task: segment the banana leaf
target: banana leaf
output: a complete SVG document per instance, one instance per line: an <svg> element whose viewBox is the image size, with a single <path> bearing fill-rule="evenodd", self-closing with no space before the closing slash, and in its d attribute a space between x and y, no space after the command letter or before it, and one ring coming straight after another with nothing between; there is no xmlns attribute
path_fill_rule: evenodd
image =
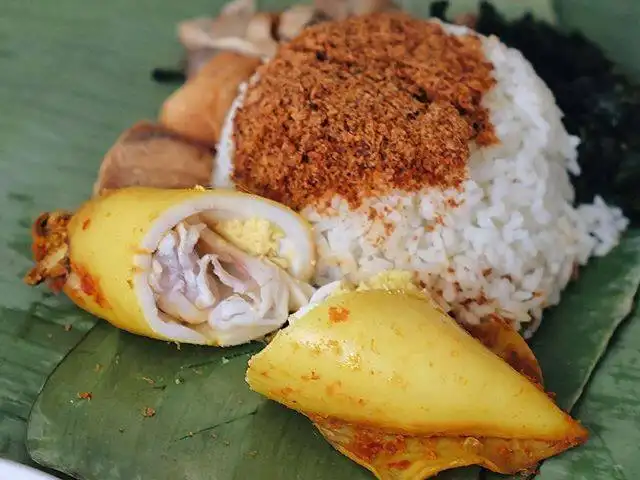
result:
<svg viewBox="0 0 640 480"><path fill-rule="evenodd" d="M303 417L250 391L243 380L248 358L262 347L256 344L225 350L182 346L179 351L175 345L151 341L122 333L104 324L99 324L57 369L34 408L29 428L29 446L31 454L36 461L79 478L193 478L242 479L246 478L305 479L370 479L369 473L335 452Z"/></svg>
<svg viewBox="0 0 640 480"><path fill-rule="evenodd" d="M554 394L556 402L567 411L572 411L582 395L600 359L606 352L614 335L619 335L618 328L623 321L633 323L640 312L636 299L635 287L640 271L637 266L626 265L626 259L640 258L640 231L632 231L611 256L594 261L581 275L579 281L569 287L563 296L562 302L546 316L539 330L532 340L531 346L539 361L545 379L545 388ZM566 458L580 458L575 471L589 471L588 463L594 457L582 456L581 452L593 449L602 452L607 452L607 445L599 437L597 431L592 429L587 415L593 413L581 407L572 413L589 428L592 437L585 446L548 460L543 464L539 478L546 480L573 477L574 471L568 468ZM616 419L614 412L616 396L608 396L609 403L600 412L605 421ZM619 342L614 342L608 355L616 357L626 355L621 351L633 344L633 339L628 339L622 347ZM632 457L626 457L626 462L617 466L624 472L636 471L640 466ZM637 430L640 425L636 418L628 417L626 427ZM594 376L594 383L612 381L607 373ZM496 474L487 474L484 480L495 480L508 477ZM556 465L564 465L564 473L568 476L556 475ZM592 400L588 389L583 403L588 404ZM600 467L604 474L612 465ZM608 277L610 282L601 282ZM621 436L625 443L628 437ZM626 478L636 478L628 474ZM589 292L595 292L591 298Z"/></svg>
<svg viewBox="0 0 640 480"><path fill-rule="evenodd" d="M108 7L89 6L75 0L48 2L25 2L21 0L3 0L0 9L0 197L2 228L0 232L0 409L0 456L27 463L31 462L25 448L26 422L31 406L47 377L59 362L84 336L96 321L61 297L54 297L42 290L25 288L21 280L31 263L29 227L39 213L52 207L73 208L89 195L102 156L121 132L143 116L154 117L159 105L170 92L170 88L149 82L148 72L153 65L172 57L178 58L180 50L173 37L176 19L205 12L212 8L209 1L167 2L161 13L142 3L122 0L110 2ZM135 37L137 48L128 48Z"/></svg>
<svg viewBox="0 0 640 480"><path fill-rule="evenodd" d="M636 304L633 314L616 333L609 350L599 365L596 372L575 412L591 433L592 438L583 448L577 449L545 463L541 469L544 480L607 478L617 480L640 478L640 463L637 458L637 447L640 443L640 432L638 418L638 398L640 398L640 375L637 368L640 361L640 305Z"/></svg>

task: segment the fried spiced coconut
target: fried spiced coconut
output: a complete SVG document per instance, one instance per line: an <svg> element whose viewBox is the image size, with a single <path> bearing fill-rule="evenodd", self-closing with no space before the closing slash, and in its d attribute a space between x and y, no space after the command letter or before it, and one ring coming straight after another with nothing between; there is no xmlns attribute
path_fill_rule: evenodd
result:
<svg viewBox="0 0 640 480"><path fill-rule="evenodd" d="M465 179L470 140L482 146L496 142L487 111L481 105L482 96L495 84L491 65L483 54L480 40L472 35L449 36L439 24L415 19L400 13L384 13L352 18L342 22L330 22L310 27L294 40L281 48L274 59L257 70L260 81L249 86L244 104L235 117L235 143L234 182L250 190L298 209L339 193L353 205L366 195L386 193L395 188L413 192L427 186L456 187Z"/></svg>

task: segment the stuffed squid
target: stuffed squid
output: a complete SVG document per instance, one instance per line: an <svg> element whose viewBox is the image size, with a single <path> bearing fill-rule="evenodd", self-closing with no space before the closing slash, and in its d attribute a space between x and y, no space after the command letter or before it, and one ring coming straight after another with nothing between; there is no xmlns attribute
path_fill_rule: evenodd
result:
<svg viewBox="0 0 640 480"><path fill-rule="evenodd" d="M214 191L202 189L168 190L134 187L103 194L86 203L76 213L60 212L45 213L36 222L33 229L33 248L36 265L26 277L27 283L36 284L45 281L55 290L63 290L78 306L129 332L154 338L189 343L225 346L243 343L260 338L282 326L290 313L306 305L313 290L308 282L314 272L315 250L309 226L296 213L274 202L248 194L224 190Z"/></svg>
<svg viewBox="0 0 640 480"><path fill-rule="evenodd" d="M476 464L501 473L512 473L532 468L541 460L584 442L588 435L584 428L554 404L542 387L539 368L535 358L519 335L504 323L491 328L495 335L480 331L484 344L474 338L450 317L430 297L412 292L373 290L327 293L291 319L289 326L278 332L268 346L250 360L246 379L253 390L302 413L312 420L321 433L337 450L368 469L381 479L424 479L451 468ZM494 353L485 344L494 347Z"/></svg>

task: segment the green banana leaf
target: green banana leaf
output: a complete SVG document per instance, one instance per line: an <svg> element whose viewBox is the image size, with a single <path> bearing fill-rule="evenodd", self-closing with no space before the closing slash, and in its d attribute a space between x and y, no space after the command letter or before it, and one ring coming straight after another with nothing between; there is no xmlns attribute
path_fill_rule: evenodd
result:
<svg viewBox="0 0 640 480"><path fill-rule="evenodd" d="M2 0L0 7L0 198L2 228L0 232L0 420L0 456L27 463L31 462L25 449L26 421L31 406L47 377L63 357L80 341L97 320L81 312L62 297L53 297L43 290L26 288L21 279L31 265L29 226L40 212L53 208L73 208L89 195L102 156L122 130L141 118L155 116L158 106L172 89L150 82L148 72L153 66L179 56L180 50L173 36L176 19L212 10L210 1L168 2L160 12L141 2L113 1L103 7L96 3L91 6L76 0L25 2L21 0ZM136 39L136 48L130 48L132 39Z"/></svg>
<svg viewBox="0 0 640 480"><path fill-rule="evenodd" d="M531 342L531 346L540 364L544 378L545 388L554 394L557 404L567 411L571 411L579 400L598 362L605 352L622 321L633 322L638 312L633 312L640 271L639 266L627 262L635 258L640 258L640 231L630 232L619 247L608 257L596 260L580 274L579 281L569 287L563 295L562 302L548 314ZM590 448L581 447L575 450L548 460L543 464L539 478L545 480L572 478L573 470L567 467L566 459ZM602 442L584 414L590 412L581 407L573 414L589 428L592 437L586 445L598 451L606 451L607 445ZM614 418L615 396L608 396L609 403L601 402L600 411L603 418ZM625 462L620 464L623 473L633 471L640 467L634 459L627 457ZM578 457L585 462L576 462L576 471L590 472L587 461L589 457ZM506 477L496 474L487 474L484 480L494 480ZM626 428L637 430L638 425L630 417ZM603 377L605 382L610 381L608 374L595 375L595 381ZM610 355L621 355L615 343ZM567 476L556 475L557 468L562 469ZM603 466L600 471L604 473L613 465ZM630 437L622 434L623 444ZM584 403L588 403L591 396L587 394ZM618 392L626 397L626 390ZM636 478L628 474L626 478Z"/></svg>
<svg viewBox="0 0 640 480"><path fill-rule="evenodd" d="M35 461L80 478L130 478L303 479L367 480L370 474L336 452L322 438L305 418L250 391L244 380L248 357L260 349L259 344L223 350L183 346L178 351L174 345L137 338L100 323L57 369L34 407L29 427L29 450ZM91 392L92 399L80 399L78 393Z"/></svg>
<svg viewBox="0 0 640 480"><path fill-rule="evenodd" d="M152 118L171 88L149 82L148 71L155 66L173 63L181 53L173 34L177 20L217 11L221 0L191 0L180 2L162 2L115 0L108 2L2 0L0 10L0 196L2 208L0 238L0 386L0 456L30 463L25 447L26 419L32 404L49 374L95 323L95 319L77 310L66 299L23 286L19 280L29 266L29 224L39 212L53 208L72 208L88 196L101 157L122 130L143 117ZM616 0L617 8L609 8L609 3L584 0L555 1L553 10L547 0L512 1L502 0L494 3L514 14L531 7L539 15L552 20L556 11L561 24L580 27L605 47L614 59L621 61L628 70L640 74L640 61L635 50L623 47L634 44L640 4L632 0ZM310 427L300 418L271 405L275 414L286 416L286 436ZM638 344L631 333L627 346L616 342L609 356L614 357ZM404 5L417 13L425 13L429 2L407 0ZM190 470L187 478L212 477L211 464L204 471ZM91 445L78 444L87 456L100 456ZM275 8L289 2L262 0L258 3ZM595 378L610 381L606 363ZM601 435L608 447L617 430ZM606 423L611 411L603 408L599 422ZM552 471L555 460L542 467L545 474ZM99 471L99 478L111 478L111 471ZM318 452L327 452L325 443L317 441ZM632 464L628 456L618 462L622 465ZM319 463L345 460L327 460L319 453ZM626 429L620 438L634 439ZM636 470L623 470L630 479ZM629 302L632 294L628 293L621 303ZM119 388L108 393L116 399ZM463 2L454 2L454 13ZM101 324L96 333L109 329ZM463 475L476 475L472 468Z"/></svg>
<svg viewBox="0 0 640 480"><path fill-rule="evenodd" d="M37 462L80 478L104 478L105 474L114 479L144 478L214 478L222 480L253 478L278 479L367 479L369 474L334 451L303 417L251 392L244 381L247 359L261 348L259 344L228 349L182 346L148 340L120 332L101 323L71 353L52 375L35 405L30 420L28 436L29 451ZM549 313L533 344L546 376L546 386L557 393L560 405L569 409L575 402L617 326L631 311L633 298L640 282L640 231L633 231L608 257L595 260L566 292L563 303ZM459 478L477 478L477 469L466 469Z"/></svg>
<svg viewBox="0 0 640 480"><path fill-rule="evenodd" d="M171 88L150 82L148 72L154 66L180 55L173 35L176 19L207 12L212 8L209 1L167 2L161 13L140 2L113 1L103 7L96 3L91 6L76 0L25 2L21 0L2 0L0 7L0 218L0 357L0 456L26 463L30 462L25 446L26 422L31 406L47 377L63 357L80 341L97 320L81 312L62 297L53 297L41 289L26 288L21 279L31 265L29 226L40 212L53 208L73 208L89 195L102 156L120 132L142 117L153 117ZM136 48L130 48L132 39L136 39Z"/></svg>
<svg viewBox="0 0 640 480"><path fill-rule="evenodd" d="M542 467L542 477L546 480L607 478L614 480L623 480L640 478L640 463L637 458L640 441L640 431L638 427L638 400L640 396L640 376L637 369L640 358L640 305L636 304L632 317L616 332L609 352L605 355L575 412L591 433L592 438L584 447L577 449L546 463Z"/></svg>

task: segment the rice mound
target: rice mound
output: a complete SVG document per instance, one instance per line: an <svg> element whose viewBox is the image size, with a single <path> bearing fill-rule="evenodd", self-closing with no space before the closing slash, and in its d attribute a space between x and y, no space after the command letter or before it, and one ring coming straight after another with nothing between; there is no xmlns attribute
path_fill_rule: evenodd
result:
<svg viewBox="0 0 640 480"><path fill-rule="evenodd" d="M410 192L396 190L386 195L367 198L355 209L343 198L334 196L330 208L305 207L301 212L313 226L318 248L318 261L315 282L319 287L344 278L356 284L387 270L407 270L415 273L424 285L437 299L445 301L458 321L474 324L493 315L499 315L527 333L533 332L539 323L543 309L559 302L561 293L579 266L585 265L591 256L604 256L617 244L628 222L619 209L607 206L600 197L592 204L575 206L570 174L578 175L577 150L579 139L567 133L553 95L519 51L507 47L496 38L479 36L485 56L492 64L496 85L482 98L482 105L487 109L499 143L485 147L469 144L468 175L461 188L445 190L431 188ZM232 178L234 147L233 136L235 113L242 104L247 85L241 89L227 118L212 181L214 187L233 187ZM441 24L450 35L478 35L463 27ZM259 76L250 82L260 82Z"/></svg>

